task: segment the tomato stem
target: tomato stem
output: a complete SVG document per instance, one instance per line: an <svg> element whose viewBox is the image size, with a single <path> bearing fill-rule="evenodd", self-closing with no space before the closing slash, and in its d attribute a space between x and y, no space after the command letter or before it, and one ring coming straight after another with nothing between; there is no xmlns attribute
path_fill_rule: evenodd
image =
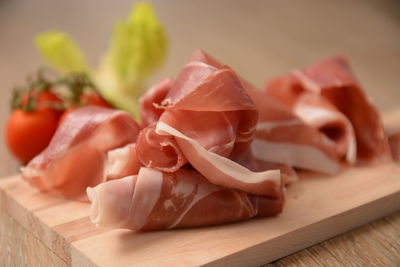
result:
<svg viewBox="0 0 400 267"><path fill-rule="evenodd" d="M23 87L14 87L11 105L12 110L20 108L27 112L34 112L37 108L37 101L40 94L46 91L49 91L63 101L51 101L45 102L41 101L40 106L43 107L43 106L60 110L64 110L69 107L79 107L83 105L81 96L88 93L94 93L101 97L100 93L88 75L84 73L71 73L62 77L58 77L54 75L50 79L49 74L54 74L49 68L40 67L34 76L28 76L26 80L27 85Z"/></svg>

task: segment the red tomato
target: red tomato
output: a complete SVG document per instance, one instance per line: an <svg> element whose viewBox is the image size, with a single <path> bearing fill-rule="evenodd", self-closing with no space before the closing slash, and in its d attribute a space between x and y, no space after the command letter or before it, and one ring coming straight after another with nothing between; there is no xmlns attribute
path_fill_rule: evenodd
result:
<svg viewBox="0 0 400 267"><path fill-rule="evenodd" d="M55 94L49 91L42 91L37 97L35 103L35 110L42 110L42 109L50 111L54 113L56 114L54 115L60 116L63 112L63 110L61 109L63 101ZM28 103L28 92L26 92L22 95L21 100L21 104L24 108ZM31 90L31 96L34 97L35 92ZM57 105L61 108L56 108L53 106Z"/></svg>
<svg viewBox="0 0 400 267"><path fill-rule="evenodd" d="M53 113L46 110L37 110L33 112L27 112L20 109L15 109L12 113L7 122L5 130L5 135L6 143L9 149L20 162L24 164L28 163L31 159L46 148L55 132L57 127L57 118Z"/></svg>
<svg viewBox="0 0 400 267"><path fill-rule="evenodd" d="M85 106L88 105L93 105L103 107L112 108L112 106L99 95L96 93L93 93L89 94L82 94L80 97L81 105Z"/></svg>

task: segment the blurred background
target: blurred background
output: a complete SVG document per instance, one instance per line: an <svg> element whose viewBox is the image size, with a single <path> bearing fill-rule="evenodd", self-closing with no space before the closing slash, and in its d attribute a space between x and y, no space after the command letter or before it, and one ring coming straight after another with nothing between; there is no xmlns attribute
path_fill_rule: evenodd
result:
<svg viewBox="0 0 400 267"><path fill-rule="evenodd" d="M164 76L175 76L191 54L197 48L201 48L226 64L231 66L247 79L261 88L269 78L308 64L327 56L342 53L348 56L355 73L380 109L387 110L400 105L400 1L394 0L374 1L370 0L335 1L315 0L293 1L289 0L277 1L266 1L256 0L248 1L208 0L194 1L174 0L164 1L151 1L167 31L169 42L169 51L166 66L152 79L154 81ZM3 141L4 124L7 118L12 87L16 84L23 82L27 74L34 72L43 62L33 44L33 37L39 32L52 29L62 30L70 34L82 48L93 66L97 66L100 57L108 47L113 26L117 18L126 18L134 2L130 0L108 1L89 0L81 1L65 1L43 0L30 1L18 0L0 0L0 91L1 161L0 176L6 175L16 172L16 164L7 153Z"/></svg>

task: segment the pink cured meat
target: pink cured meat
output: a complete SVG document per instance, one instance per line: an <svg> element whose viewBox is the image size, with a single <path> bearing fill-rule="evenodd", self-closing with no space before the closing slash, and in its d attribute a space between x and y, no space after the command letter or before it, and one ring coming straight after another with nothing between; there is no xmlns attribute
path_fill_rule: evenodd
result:
<svg viewBox="0 0 400 267"><path fill-rule="evenodd" d="M40 154L30 161L27 166L22 169L23 178L31 184L37 187L43 192L47 192L63 196L69 198L79 198L84 199L86 187L97 185L105 180L105 164L107 151L126 145L126 144L134 142L140 129L137 123L125 112L109 109L90 106L78 109L72 113L61 125L56 132L48 147Z"/></svg>
<svg viewBox="0 0 400 267"><path fill-rule="evenodd" d="M395 161L400 161L400 132L399 132L389 135L388 140L389 140L390 148L392 156Z"/></svg>
<svg viewBox="0 0 400 267"><path fill-rule="evenodd" d="M215 185L211 183L195 170L181 168L173 173L165 173L149 168L141 168L138 175L128 177L103 183L93 188L88 188L88 194L92 204L90 214L92 222L102 227L115 228L124 228L139 231L204 226L224 223L248 219L257 216L266 216L275 215L281 212L284 200L284 194L280 194L280 198L271 198L249 195L241 191ZM118 198L110 198L109 195L118 195Z"/></svg>
<svg viewBox="0 0 400 267"><path fill-rule="evenodd" d="M269 96L265 92L256 89L252 89L248 85L248 91L260 112L260 115L255 138L252 144L252 150L257 159L281 163L303 169L321 172L331 174L338 172L341 168L340 161L342 154L339 154L335 144L328 138L316 129L307 124L299 117L286 107Z"/></svg>
<svg viewBox="0 0 400 267"><path fill-rule="evenodd" d="M295 114L301 118L306 124L317 130L334 143L337 155L340 159L344 159L351 164L355 163L356 159L356 143L354 130L352 125L348 118L322 96L311 93L304 93L297 101L293 109Z"/></svg>
<svg viewBox="0 0 400 267"><path fill-rule="evenodd" d="M108 151L107 155L106 176L106 180L112 180L122 178L128 176L137 174L139 170L143 165L139 160L137 154L136 143L132 143L119 148Z"/></svg>
<svg viewBox="0 0 400 267"><path fill-rule="evenodd" d="M143 128L157 122L163 111L163 109L161 106L161 101L165 98L173 84L173 80L170 78L165 78L158 83L147 91L139 100L140 105L141 125Z"/></svg>
<svg viewBox="0 0 400 267"><path fill-rule="evenodd" d="M220 69L202 62L190 62L182 70L175 83L162 103L165 109L157 123L155 131L160 135L173 136L185 157L191 165L213 184L242 190L249 193L266 196L278 197L281 192L281 178L279 169L260 172L253 172L239 164L227 158L236 145L250 145L254 136L258 115L256 108L244 89L235 73L227 68Z"/></svg>
<svg viewBox="0 0 400 267"><path fill-rule="evenodd" d="M165 99L155 105L162 108L159 119L156 124L150 124L139 133L136 144L137 159L145 166L140 169L138 174L104 183L88 190L89 197L92 202L91 220L100 226L114 228L126 228L134 230L148 230L199 226L217 224L248 219L255 216L269 216L279 214L283 208L286 184L294 181L297 177L293 169L285 165L267 162L253 157L250 145L255 133L259 113L235 73L229 68L219 68L200 62L190 62L184 68L166 95ZM119 196L110 198L109 195Z"/></svg>
<svg viewBox="0 0 400 267"><path fill-rule="evenodd" d="M158 135L155 131L155 124L154 124L143 129L139 134L137 140L137 157L141 164L149 168L154 168L161 171L168 172L174 172L188 162L180 150L178 145L174 138L170 136L166 136ZM134 172L129 175L135 174Z"/></svg>
<svg viewBox="0 0 400 267"><path fill-rule="evenodd" d="M381 117L362 88L351 73L350 67L346 59L342 56L338 56L323 60L303 70L297 70L285 76L279 77L274 79L267 84L267 93L280 101L290 108L296 111L296 107L305 95L315 95L325 102L329 102L336 110L344 115L351 124L355 134L357 152L356 154L358 159L373 161L378 160L387 159L389 154L387 141L384 134ZM319 108L321 113L327 110L322 104ZM329 131L341 132L341 129L335 129L331 127ZM338 138L337 140L343 140L343 138Z"/></svg>
<svg viewBox="0 0 400 267"><path fill-rule="evenodd" d="M292 110L253 86L243 78L239 77L241 83L257 107L259 114L259 118L255 133L255 137L251 145L254 157L263 162L273 162L315 171L327 173L336 173L340 168L339 160L341 156L337 151L336 145L317 130L303 122L302 119L295 115ZM198 50L192 55L191 60L204 62L218 68L225 68L227 67L201 50Z"/></svg>

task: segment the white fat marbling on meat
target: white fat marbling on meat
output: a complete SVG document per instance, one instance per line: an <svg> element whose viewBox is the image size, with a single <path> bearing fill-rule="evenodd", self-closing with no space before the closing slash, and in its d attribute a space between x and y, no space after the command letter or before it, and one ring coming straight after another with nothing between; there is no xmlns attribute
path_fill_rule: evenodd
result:
<svg viewBox="0 0 400 267"><path fill-rule="evenodd" d="M327 124L334 122L342 122L345 127L345 135L347 146L346 156L346 160L351 164L355 163L356 157L357 148L353 126L347 118L331 111L326 109L308 105L300 104L295 106L294 110L295 114L301 118L308 124L316 128L320 128Z"/></svg>
<svg viewBox="0 0 400 267"><path fill-rule="evenodd" d="M306 90L311 91L316 93L320 93L321 89L321 87L316 83L305 75L304 75L302 71L298 70L295 70L291 73L293 73L293 75L297 77L303 86Z"/></svg>
<svg viewBox="0 0 400 267"><path fill-rule="evenodd" d="M180 180L172 189L171 194L172 194L178 197L184 198L188 196L193 193L194 188L194 184L189 182L184 181L186 180Z"/></svg>
<svg viewBox="0 0 400 267"><path fill-rule="evenodd" d="M246 193L245 198L240 195L238 191L234 190L232 190L233 193L236 198L240 203L240 209L238 212L238 217L241 217L243 213L247 214L251 214L252 212L249 211L249 207L250 207L254 206L251 204L247 194ZM252 216L256 215L257 214L253 211L254 212ZM244 203L244 201L245 200L249 203Z"/></svg>
<svg viewBox="0 0 400 267"><path fill-rule="evenodd" d="M279 121L261 122L260 121L257 125L257 131L270 131L275 128L284 127L288 127L300 125L304 124L301 121L297 119L292 119L294 120Z"/></svg>
<svg viewBox="0 0 400 267"><path fill-rule="evenodd" d="M298 116L306 123L313 126L318 127L320 127L329 122L341 120L338 118L338 114L324 108L320 108L315 106L301 104L295 106L293 112Z"/></svg>
<svg viewBox="0 0 400 267"><path fill-rule="evenodd" d="M265 140L254 139L251 145L252 151L255 157L261 160L277 163L282 163L291 166L332 174L336 173L340 168L339 164L335 160L330 158L318 149L311 146L302 145L290 143L282 143L263 141Z"/></svg>
<svg viewBox="0 0 400 267"><path fill-rule="evenodd" d="M142 167L139 171L132 200L132 204L130 214L132 229L142 229L147 222L148 218L160 197L163 181L163 173L156 170L150 168L146 168Z"/></svg>
<svg viewBox="0 0 400 267"><path fill-rule="evenodd" d="M230 142L222 145L214 146L209 148L208 151L212 152L221 151L232 150L235 143L235 140L234 140Z"/></svg>
<svg viewBox="0 0 400 267"><path fill-rule="evenodd" d="M356 162L357 152L357 145L356 141L355 136L354 134L348 134L348 147L346 155L346 159L350 164L354 164ZM352 129L352 125L350 124L349 125ZM346 126L348 127L347 124Z"/></svg>
<svg viewBox="0 0 400 267"><path fill-rule="evenodd" d="M227 158L206 150L195 140L186 136L174 128L160 121L156 125L156 132L161 135L171 135L176 137L181 149L185 156L192 165L212 183L218 184L238 189L244 189L243 185L247 184L248 185L262 183L268 181L272 183L275 190L280 188L281 179L279 170L272 170L261 172L253 172L239 164ZM257 188L247 188L251 194ZM194 153L197 157L191 157ZM216 181L216 174L218 178Z"/></svg>
<svg viewBox="0 0 400 267"><path fill-rule="evenodd" d="M172 208L175 212L176 208L173 202L171 201L173 200L168 199L164 201L163 205L165 210L171 209Z"/></svg>
<svg viewBox="0 0 400 267"><path fill-rule="evenodd" d="M187 205L185 209L181 214L176 220L176 221L169 226L168 229L171 229L177 226L194 205L207 196L219 190L220 190L220 188L216 186L208 184L200 183L199 182L198 187L195 195L193 198L191 203Z"/></svg>

